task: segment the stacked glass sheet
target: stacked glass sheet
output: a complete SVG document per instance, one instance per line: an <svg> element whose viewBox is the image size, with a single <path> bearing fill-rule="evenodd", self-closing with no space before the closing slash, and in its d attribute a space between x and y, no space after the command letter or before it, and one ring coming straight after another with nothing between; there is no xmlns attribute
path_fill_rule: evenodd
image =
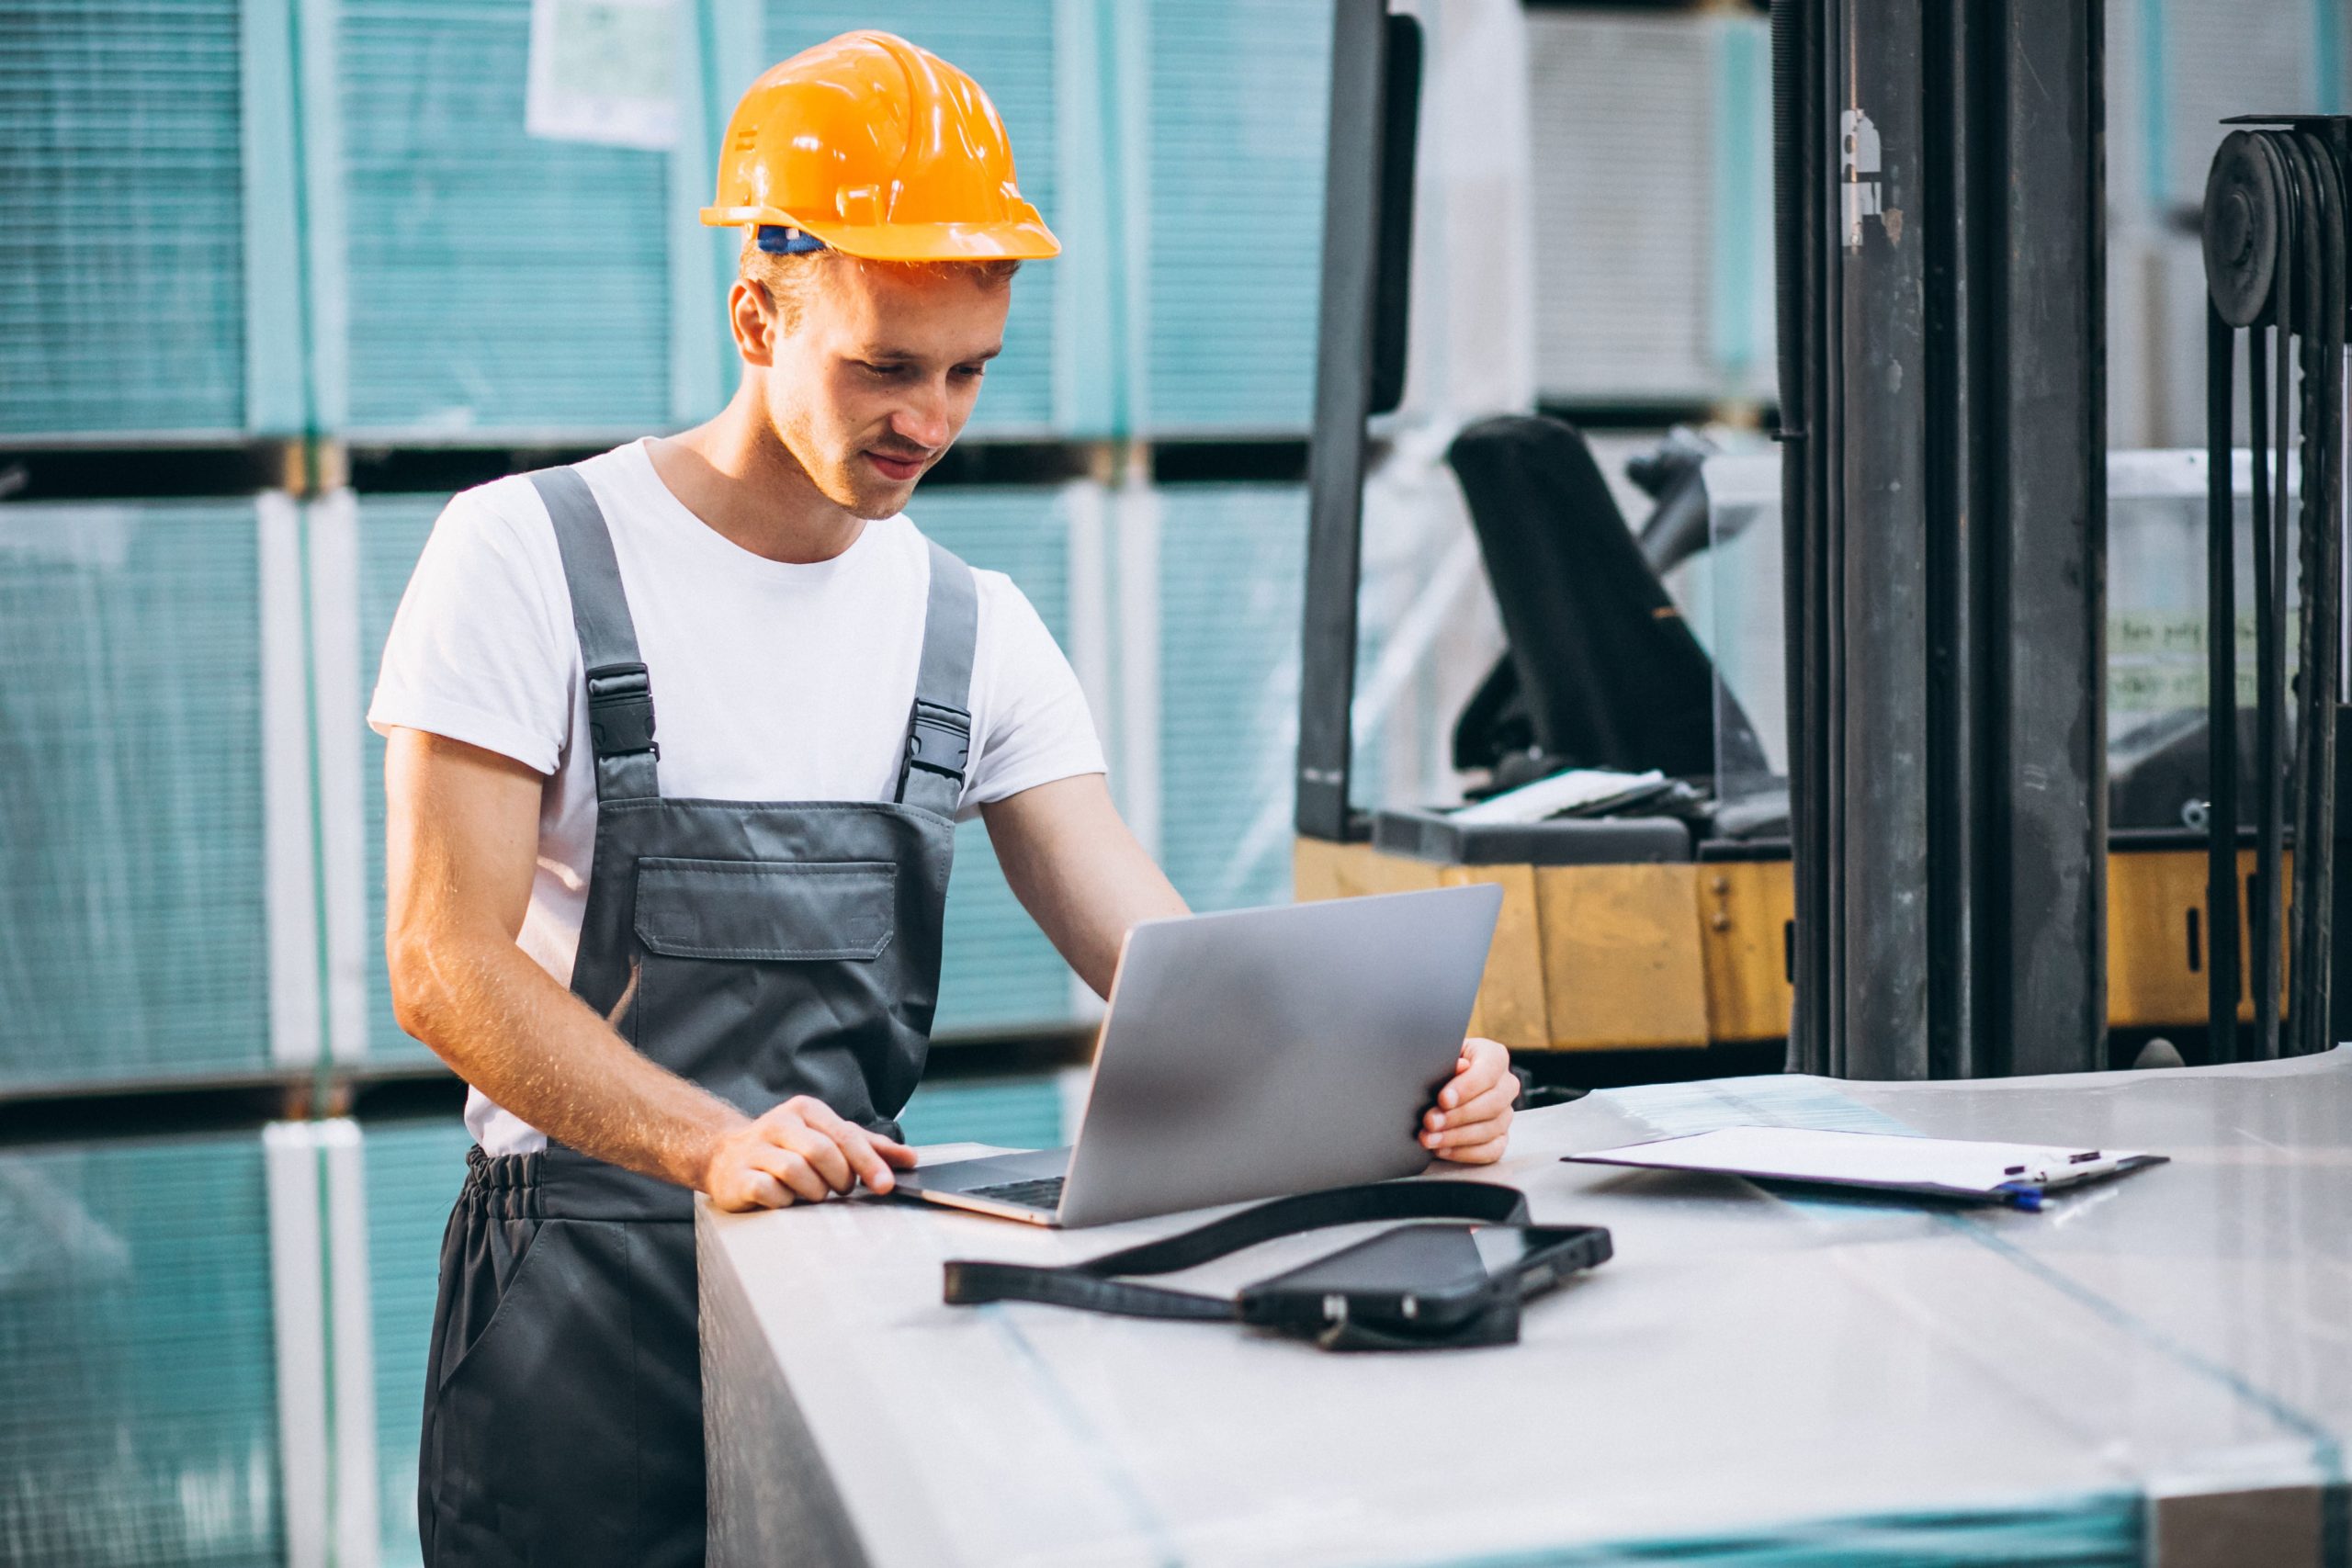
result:
<svg viewBox="0 0 2352 1568"><path fill-rule="evenodd" d="M1747 324L1712 321L1717 254L1746 280L1770 265L1769 248L1756 244L1751 224L1725 224L1709 175L1727 133L1751 150L1770 124L1718 123L1733 112L1719 65L1725 33L1717 17L1681 11L1648 16L1537 8L1528 17L1538 384L1544 396L1564 400L1703 400L1733 391L1713 355L1715 328ZM1750 101L1760 107L1770 60L1758 52ZM1761 177L1769 193L1769 164L1749 168L1745 190Z"/></svg>
<svg viewBox="0 0 2352 1568"><path fill-rule="evenodd" d="M1065 1023L1071 1018L1071 974L1012 895L989 845L984 824L976 820L960 826L947 908L940 1008L934 1032L943 1036ZM923 531L977 569L1003 571L1023 590L1057 640L1067 642L1069 624L1068 523L1057 495L1051 490L1023 487L942 488L919 495L909 513Z"/></svg>
<svg viewBox="0 0 2352 1568"><path fill-rule="evenodd" d="M1147 226L1148 304L1145 434L1306 433L1311 419L1320 258L1331 20L1328 0L1149 0L1148 193L1127 192L1128 220Z"/></svg>
<svg viewBox="0 0 2352 1568"><path fill-rule="evenodd" d="M268 1229L260 1142L250 1134L0 1153L0 1561L27 1564L130 1565L243 1564L279 1562L282 1551Z"/></svg>
<svg viewBox="0 0 2352 1568"><path fill-rule="evenodd" d="M0 438L48 434L236 432L245 423L239 0L21 0L0 10Z"/></svg>
<svg viewBox="0 0 2352 1568"><path fill-rule="evenodd" d="M341 259L348 312L348 423L355 431L426 440L499 433L635 433L671 423L670 163L666 153L532 137L524 129L530 0L341 0L336 16L343 172Z"/></svg>
<svg viewBox="0 0 2352 1568"><path fill-rule="evenodd" d="M2162 74L2154 84L2143 77L2135 84L2141 92L2156 91L2158 102L2142 105L2141 137L2163 174L2155 196L2170 209L2193 216L2201 204L2212 155L2230 129L2220 122L2227 117L2255 113L2342 113L2346 75L2343 11L2338 0L2269 0L2256 6L2238 0L2143 0L2133 18L2139 49L2125 68L2154 66ZM2135 129L2109 119L2109 140L2131 136ZM2120 192L2120 198L2131 201L2139 192Z"/></svg>
<svg viewBox="0 0 2352 1568"><path fill-rule="evenodd" d="M1057 175L1054 0L993 0L984 6L959 0L767 0L764 16L766 57L777 62L844 31L869 28L896 33L953 62L983 84L1011 137L1023 197L1035 205L1050 228L1057 223ZM969 429L975 434L1046 431L1053 418L1055 262L1030 263L1015 276L1003 354L989 367Z"/></svg>
<svg viewBox="0 0 2352 1568"><path fill-rule="evenodd" d="M307 389L313 417L335 432L403 442L619 434L670 425L717 389L677 385L701 355L673 344L713 280L674 276L702 254L677 236L699 125L677 154L535 136L526 130L529 0L332 0L304 18L300 51L333 86L304 98L291 79L298 63L253 53L268 91L301 105L300 171L267 142L269 201L282 179L304 182L305 324L262 369ZM236 0L33 0L0 24L0 433L227 432L246 427L246 153ZM1329 20L1317 0L1153 0L1144 20L1149 137L1135 167L1144 188L1108 193L1141 235L1148 434L1304 430L1311 389ZM765 0L758 53L773 61L854 26L888 27L946 55L987 84L1013 139L1024 193L1057 223L1062 178L1054 0L885 0L879 6ZM1056 270L1039 264L1018 278L1005 355L991 369L974 431L1043 434L1054 423ZM116 243L121 212L169 244ZM678 47L715 47L698 7ZM707 80L730 83L748 69L733 59L705 69Z"/></svg>
<svg viewBox="0 0 2352 1568"><path fill-rule="evenodd" d="M417 1463L427 1355L443 1231L465 1175L465 1152L472 1141L455 1115L443 1120L368 1125L363 1141L378 1465L383 1568L416 1563L421 1554L416 1528Z"/></svg>
<svg viewBox="0 0 2352 1568"><path fill-rule="evenodd" d="M191 1077L259 1070L270 1060L270 1006L264 810L259 531L252 501L0 506L0 1089Z"/></svg>
<svg viewBox="0 0 2352 1568"><path fill-rule="evenodd" d="M1046 1074L1007 1077L933 1080L922 1085L901 1114L901 1126L909 1142L920 1145L970 1141L1012 1147L1051 1148L1065 1142L1061 1083L1057 1076Z"/></svg>
<svg viewBox="0 0 2352 1568"><path fill-rule="evenodd" d="M368 495L358 501L361 710L372 692L394 613L434 523L447 498L437 495ZM368 995L366 1055L372 1060L426 1062L433 1058L430 1050L401 1031L391 1007L385 948L385 805L383 777L384 740L370 728L366 734L362 785L365 795L367 874Z"/></svg>
<svg viewBox="0 0 2352 1568"><path fill-rule="evenodd" d="M1160 493L1160 860L1171 881L1196 910L1283 902L1289 899L1306 503L1303 487L1275 485L1218 484L1169 488Z"/></svg>

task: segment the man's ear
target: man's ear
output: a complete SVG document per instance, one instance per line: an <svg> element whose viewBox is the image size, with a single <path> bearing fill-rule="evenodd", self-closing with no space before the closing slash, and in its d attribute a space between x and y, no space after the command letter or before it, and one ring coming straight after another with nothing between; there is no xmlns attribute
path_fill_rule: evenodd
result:
<svg viewBox="0 0 2352 1568"><path fill-rule="evenodd" d="M739 276L730 288L729 305L730 326L741 357L746 364L760 367L773 367L775 342L778 331L774 305L763 285Z"/></svg>

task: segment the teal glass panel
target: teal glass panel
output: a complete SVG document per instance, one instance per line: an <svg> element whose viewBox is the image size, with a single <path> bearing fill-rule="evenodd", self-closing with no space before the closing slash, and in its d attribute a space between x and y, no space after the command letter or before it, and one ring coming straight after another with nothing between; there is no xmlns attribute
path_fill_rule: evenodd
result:
<svg viewBox="0 0 2352 1568"><path fill-rule="evenodd" d="M2118 1492L2024 1504L2014 1507L1897 1514L1772 1525L1737 1533L1493 1554L1458 1560L1455 1568L1642 1568L1652 1563L1703 1568L2137 1568L2150 1561L2145 1500L2134 1493Z"/></svg>
<svg viewBox="0 0 2352 1568"><path fill-rule="evenodd" d="M354 429L425 438L487 433L631 433L667 425L670 413L669 155L530 136L524 128L530 0L342 0L338 18L341 133L345 157L344 271L349 317L348 415Z"/></svg>
<svg viewBox="0 0 2352 1568"><path fill-rule="evenodd" d="M416 1484L426 1364L444 1228L465 1177L465 1154L472 1139L453 1115L442 1121L367 1125L363 1141L378 1464L383 1568L404 1568L422 1560L416 1523Z"/></svg>
<svg viewBox="0 0 2352 1568"><path fill-rule="evenodd" d="M1160 688L1161 862L1171 881L1196 910L1285 902L1291 895L1292 820L1306 510L1306 491L1297 486L1217 484L1169 488L1161 492Z"/></svg>
<svg viewBox="0 0 2352 1568"><path fill-rule="evenodd" d="M1331 19L1329 0L1150 0L1148 190L1142 220L1148 224L1146 434L1305 432L1311 422L1320 257Z"/></svg>
<svg viewBox="0 0 2352 1568"><path fill-rule="evenodd" d="M0 507L0 1089L196 1077L264 1069L269 1059L258 545L255 510L250 502Z"/></svg>
<svg viewBox="0 0 2352 1568"><path fill-rule="evenodd" d="M434 523L447 498L437 495L368 495L358 500L359 570L358 606L363 705L373 686L394 614ZM366 829L368 975L368 1055L371 1060L424 1063L433 1060L432 1052L401 1030L391 1008L385 949L385 804L383 780L384 740L369 728L364 738L363 784Z"/></svg>
<svg viewBox="0 0 2352 1568"><path fill-rule="evenodd" d="M273 1325L263 1159L258 1138L244 1134L0 1153L0 1558L11 1562L114 1568L277 1563L282 1557Z"/></svg>
<svg viewBox="0 0 2352 1568"><path fill-rule="evenodd" d="M944 1079L922 1084L899 1118L907 1140L914 1145L978 1142L1010 1147L1049 1148L1065 1143L1060 1085L1057 1077L1049 1074L997 1078Z"/></svg>
<svg viewBox="0 0 2352 1568"><path fill-rule="evenodd" d="M933 1032L940 1037L1065 1024L1071 1019L1070 972L1009 889L982 823L977 820L960 825L945 921L941 1000ZM1054 491L1029 487L944 487L919 494L909 512L922 530L978 569L1003 571L1023 591L1057 639L1067 639L1069 608L1068 524Z"/></svg>
<svg viewBox="0 0 2352 1568"><path fill-rule="evenodd" d="M220 433L243 427L243 300L239 0L27 0L0 9L0 436L55 433Z"/></svg>
<svg viewBox="0 0 2352 1568"><path fill-rule="evenodd" d="M989 95L1010 136L1021 191L1051 227L1057 222L1057 167L1053 0L992 0L983 6L967 0L768 0L765 9L766 51L776 62L841 33L865 28L894 32L944 58L973 76ZM1052 423L1055 261L1028 262L1015 278L1002 355L988 367L969 430L974 434L1043 432Z"/></svg>
<svg viewBox="0 0 2352 1568"><path fill-rule="evenodd" d="M1071 1016L1070 972L1020 904L1007 883L982 821L960 823L956 835L956 858L944 922L940 1002L933 1034L940 1040L1065 1025Z"/></svg>

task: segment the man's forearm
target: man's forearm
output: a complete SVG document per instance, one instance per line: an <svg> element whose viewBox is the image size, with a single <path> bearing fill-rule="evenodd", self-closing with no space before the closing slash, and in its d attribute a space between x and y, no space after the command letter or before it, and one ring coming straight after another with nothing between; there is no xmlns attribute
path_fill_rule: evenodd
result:
<svg viewBox="0 0 2352 1568"><path fill-rule="evenodd" d="M484 934L412 942L393 958L400 1021L472 1085L552 1139L597 1158L686 1187L700 1184L717 1143L748 1121L735 1107L647 1059L514 943Z"/></svg>
<svg viewBox="0 0 2352 1568"><path fill-rule="evenodd" d="M1076 971L1096 995L1108 999L1125 935L1140 921L1184 915L1191 911L1154 863L1139 854L1125 879L1105 878L1094 885L1088 899L1070 898L1064 903L1056 930Z"/></svg>

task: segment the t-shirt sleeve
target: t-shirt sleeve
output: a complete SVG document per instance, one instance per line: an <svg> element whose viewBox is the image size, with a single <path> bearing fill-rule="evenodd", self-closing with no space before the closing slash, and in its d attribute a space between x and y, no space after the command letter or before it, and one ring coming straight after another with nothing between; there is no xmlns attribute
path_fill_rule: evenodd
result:
<svg viewBox="0 0 2352 1568"><path fill-rule="evenodd" d="M976 756L965 786L959 817L969 819L980 807L1059 779L1108 771L1083 691L1069 662L1029 600L1010 579L995 572L980 572L981 622L974 689Z"/></svg>
<svg viewBox="0 0 2352 1568"><path fill-rule="evenodd" d="M547 775L560 767L571 724L577 647L568 636L569 604L560 595L560 560L543 509L521 480L505 480L456 496L439 516L400 603L385 649L368 721L379 734L395 726L426 731L501 753Z"/></svg>

